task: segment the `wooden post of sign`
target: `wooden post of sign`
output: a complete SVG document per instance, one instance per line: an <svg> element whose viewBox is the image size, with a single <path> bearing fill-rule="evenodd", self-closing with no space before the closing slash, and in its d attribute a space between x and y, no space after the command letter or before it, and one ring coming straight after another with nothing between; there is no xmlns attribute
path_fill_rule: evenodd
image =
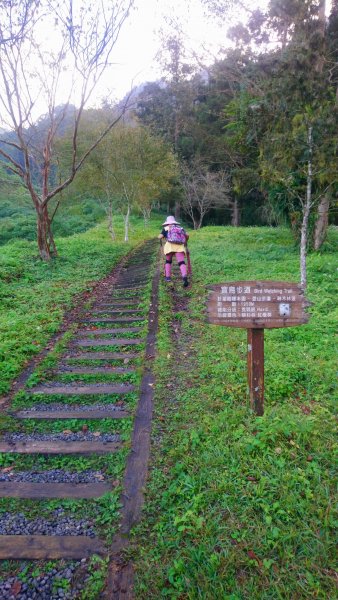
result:
<svg viewBox="0 0 338 600"><path fill-rule="evenodd" d="M222 283L211 286L207 305L208 323L229 327L247 328L248 334L248 352L247 356L248 370L248 380L251 406L253 411L260 416L264 414L264 329L299 326L308 322L309 316L304 310L312 304L307 301L300 286L296 283L258 280L259 281L235 281Z"/></svg>
<svg viewBox="0 0 338 600"><path fill-rule="evenodd" d="M264 413L264 329L247 329L248 349L247 355L248 369L248 381L251 405L252 409L257 415L262 416Z"/></svg>

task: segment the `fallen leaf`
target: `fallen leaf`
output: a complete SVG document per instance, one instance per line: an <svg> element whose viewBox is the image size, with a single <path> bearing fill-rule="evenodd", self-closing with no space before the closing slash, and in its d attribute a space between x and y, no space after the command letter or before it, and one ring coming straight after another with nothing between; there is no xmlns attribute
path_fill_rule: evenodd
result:
<svg viewBox="0 0 338 600"><path fill-rule="evenodd" d="M275 449L276 454L278 454L278 455L282 453L282 448L278 447L276 448Z"/></svg>
<svg viewBox="0 0 338 600"><path fill-rule="evenodd" d="M11 593L15 596L16 596L20 593L22 585L20 581L16 580L13 584L11 588Z"/></svg>
<svg viewBox="0 0 338 600"><path fill-rule="evenodd" d="M93 436L98 437L102 436L101 435L101 432L96 431L96 432L93 433Z"/></svg>
<svg viewBox="0 0 338 600"><path fill-rule="evenodd" d="M255 560L259 566L262 566L262 563L255 553L254 551L250 550L247 553L248 557L252 560Z"/></svg>
<svg viewBox="0 0 338 600"><path fill-rule="evenodd" d="M73 433L72 430L67 429L63 431L64 436L65 435L68 435Z"/></svg>
<svg viewBox="0 0 338 600"><path fill-rule="evenodd" d="M14 466L11 466L4 468L1 470L3 473L7 473L13 470L14 468Z"/></svg>
<svg viewBox="0 0 338 600"><path fill-rule="evenodd" d="M239 545L239 542L235 539L231 537L228 539L230 539L230 543L235 546Z"/></svg>

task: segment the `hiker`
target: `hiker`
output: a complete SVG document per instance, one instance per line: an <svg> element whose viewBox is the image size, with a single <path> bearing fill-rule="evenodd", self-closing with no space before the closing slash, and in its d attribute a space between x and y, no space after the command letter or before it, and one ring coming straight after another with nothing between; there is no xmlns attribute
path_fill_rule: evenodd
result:
<svg viewBox="0 0 338 600"><path fill-rule="evenodd" d="M165 264L165 280L169 282L171 281L171 274L172 260L174 253L179 266L183 281L183 286L186 287L189 285L187 274L187 267L185 263L185 257L187 253L187 249L186 244L189 236L176 220L174 216L168 216L166 220L163 224L163 228L161 234L157 237L161 239L165 238L166 242L165 242L163 251L166 259Z"/></svg>

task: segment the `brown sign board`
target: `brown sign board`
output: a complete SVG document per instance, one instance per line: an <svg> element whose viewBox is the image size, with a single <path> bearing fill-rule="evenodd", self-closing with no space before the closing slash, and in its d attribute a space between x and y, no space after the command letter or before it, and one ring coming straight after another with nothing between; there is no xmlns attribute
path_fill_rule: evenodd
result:
<svg viewBox="0 0 338 600"><path fill-rule="evenodd" d="M207 321L212 324L250 329L280 328L300 325L308 322L309 317L304 310L312 304L306 300L299 284L279 281L241 281L227 282L215 285L209 286L209 297L207 303Z"/></svg>

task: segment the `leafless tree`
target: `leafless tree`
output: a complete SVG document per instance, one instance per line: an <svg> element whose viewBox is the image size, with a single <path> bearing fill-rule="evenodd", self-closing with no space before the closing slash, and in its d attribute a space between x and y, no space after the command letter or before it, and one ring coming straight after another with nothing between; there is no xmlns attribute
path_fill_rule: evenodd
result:
<svg viewBox="0 0 338 600"><path fill-rule="evenodd" d="M229 193L229 186L227 174L223 171L213 172L209 170L207 165L204 164L197 159L190 164L184 167L181 180L184 191L183 210L191 219L193 223L194 229L198 229L202 226L204 218L209 211L213 208L225 206L230 202Z"/></svg>
<svg viewBox="0 0 338 600"><path fill-rule="evenodd" d="M27 29L33 22L38 4L35 0L0 0L0 6L1 14L7 18L7 22L5 26L2 22L0 33L0 45L8 44L9 43L14 44L18 42L26 35Z"/></svg>
<svg viewBox="0 0 338 600"><path fill-rule="evenodd" d="M9 131L0 135L0 159L11 172L19 176L30 193L37 215L37 238L40 255L43 260L49 260L56 252L48 209L49 202L70 184L88 156L120 119L125 111L128 98L111 121L86 148L79 150L78 139L80 125L84 110L110 63L112 53L122 27L132 8L134 0L113 0L107 3L102 0L97 0L90 4L85 0L60 2L53 0L0 0L0 106L2 131ZM66 117L72 121L72 147L68 173L56 182L52 175L57 163L55 141L65 125ZM36 119L43 106L48 110L43 119L43 130L36 135Z"/></svg>

